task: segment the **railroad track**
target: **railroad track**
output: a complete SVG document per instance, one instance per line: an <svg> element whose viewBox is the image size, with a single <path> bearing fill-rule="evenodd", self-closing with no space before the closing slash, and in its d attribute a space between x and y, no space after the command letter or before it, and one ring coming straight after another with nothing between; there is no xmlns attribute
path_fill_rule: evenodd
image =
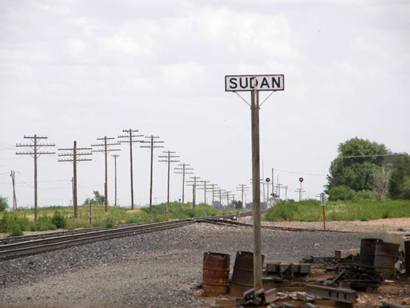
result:
<svg viewBox="0 0 410 308"><path fill-rule="evenodd" d="M283 231L305 232L323 232L344 233L354 233L353 231L331 230L325 230L310 228L296 228L292 227L274 226L263 226L262 224L261 228L264 229ZM229 220L222 218L215 220L204 218L202 222L219 225L231 226L238 227L253 227L253 224L246 223L235 221ZM240 216L243 217L245 216Z"/></svg>
<svg viewBox="0 0 410 308"><path fill-rule="evenodd" d="M241 226L253 226L233 221L238 217L243 217L250 216L252 212L243 212L233 216L226 216L202 217L181 220L137 225L133 224L117 226L111 229L95 228L67 231L62 231L25 236L13 237L0 240L0 261L22 257L80 245L99 241L153 232L182 227L191 224L201 222L217 224L227 224Z"/></svg>
<svg viewBox="0 0 410 308"><path fill-rule="evenodd" d="M4 239L0 241L0 261L46 252L99 241L159 231L177 228L191 224L205 221L207 222L215 220L223 219L227 221L234 218L233 216L218 216L214 217L195 218L180 220L137 225L135 224L118 226L111 229L93 228L80 230L64 231Z"/></svg>

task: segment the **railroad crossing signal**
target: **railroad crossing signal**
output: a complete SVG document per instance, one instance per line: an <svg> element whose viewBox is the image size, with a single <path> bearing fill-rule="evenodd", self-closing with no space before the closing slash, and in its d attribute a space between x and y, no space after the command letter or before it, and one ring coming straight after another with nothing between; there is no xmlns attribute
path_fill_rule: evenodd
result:
<svg viewBox="0 0 410 308"><path fill-rule="evenodd" d="M254 280L254 288L259 289L263 288L262 279L262 267L261 244L261 223L260 200L260 152L259 129L259 110L262 104L276 91L284 91L284 75L280 74L274 75L229 75L225 76L225 92L233 92L239 96L243 101L250 106L251 110L252 159L252 186L254 233L254 258L253 262ZM238 92L240 91L250 91L251 97L251 103L248 103ZM259 91L270 91L271 93L260 104L259 99Z"/></svg>
<svg viewBox="0 0 410 308"><path fill-rule="evenodd" d="M268 183L270 182L270 178L268 177L264 180Z"/></svg>

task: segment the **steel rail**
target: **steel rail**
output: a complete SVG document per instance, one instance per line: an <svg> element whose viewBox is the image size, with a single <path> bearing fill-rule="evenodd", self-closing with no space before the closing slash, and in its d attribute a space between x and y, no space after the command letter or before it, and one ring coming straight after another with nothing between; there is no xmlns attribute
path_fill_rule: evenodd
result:
<svg viewBox="0 0 410 308"><path fill-rule="evenodd" d="M262 229L266 229L282 231L304 232L323 232L344 233L356 233L358 232L339 230L328 230L309 228L298 228L292 227L274 226L270 226L262 225L261 227ZM240 227L253 227L253 224L251 224L240 222L228 220L222 218L220 219L214 219L216 220L208 219L203 219L201 222L209 223L212 224L229 226Z"/></svg>
<svg viewBox="0 0 410 308"><path fill-rule="evenodd" d="M22 242L6 244L0 247L0 260L12 259L25 256L71 247L98 241L122 237L159 231L176 228L195 223L195 220L188 220L176 221L171 222L140 225L132 227L113 229L94 231L96 232L88 232L81 234L68 235Z"/></svg>
<svg viewBox="0 0 410 308"><path fill-rule="evenodd" d="M198 222L208 222L213 220L226 219L232 219L234 216L215 216L211 217L195 218L146 224L135 224L120 226L110 229L93 228L81 230L56 232L46 234L18 237L15 241L8 239L4 240L0 245L0 261L10 259L51 251L98 241L135 235L171 229L180 227Z"/></svg>

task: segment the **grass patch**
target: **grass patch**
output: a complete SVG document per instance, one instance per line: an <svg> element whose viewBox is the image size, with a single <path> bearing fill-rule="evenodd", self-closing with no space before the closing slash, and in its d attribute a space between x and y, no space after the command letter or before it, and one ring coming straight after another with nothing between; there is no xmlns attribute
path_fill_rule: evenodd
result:
<svg viewBox="0 0 410 308"><path fill-rule="evenodd" d="M362 200L360 201L341 201L329 202L326 208L327 220L331 221L344 220L359 220L364 221L378 219L389 218L410 217L410 200L390 200L382 201ZM265 215L265 219L271 221L318 221L322 220L322 209L319 201L313 200L308 200L300 202L280 202L275 207L270 209Z"/></svg>
<svg viewBox="0 0 410 308"><path fill-rule="evenodd" d="M166 204L155 205L151 209L147 208L139 208L135 210L131 210L119 207L109 207L106 213L103 206L97 205L93 205L91 210L92 216L91 225L89 221L89 206L78 206L78 218L73 218L73 209L70 207L60 207L56 206L38 209L38 222L34 224L34 218L32 209L21 209L11 212L5 212L0 215L0 232L12 234L16 234L26 231L42 231L60 229L72 229L88 227L96 227L111 228L120 224L132 223L139 224L197 217L231 215L235 214L239 211L231 209L218 209L202 204L198 205L193 210L190 205L177 203L171 203L167 210Z"/></svg>

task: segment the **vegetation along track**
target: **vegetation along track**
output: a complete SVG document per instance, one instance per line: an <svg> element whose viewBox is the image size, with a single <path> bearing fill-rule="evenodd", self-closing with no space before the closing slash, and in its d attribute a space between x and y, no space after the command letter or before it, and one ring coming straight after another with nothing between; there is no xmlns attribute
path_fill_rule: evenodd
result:
<svg viewBox="0 0 410 308"><path fill-rule="evenodd" d="M80 230L56 232L46 234L26 236L5 239L0 242L0 261L10 259L51 251L98 241L159 231L182 227L194 223L204 221L210 222L210 221L222 219L225 221L234 217L230 216L219 217L211 217L195 218L138 225L130 225L120 226L110 229L103 229L95 228ZM243 212L240 216L249 215Z"/></svg>

